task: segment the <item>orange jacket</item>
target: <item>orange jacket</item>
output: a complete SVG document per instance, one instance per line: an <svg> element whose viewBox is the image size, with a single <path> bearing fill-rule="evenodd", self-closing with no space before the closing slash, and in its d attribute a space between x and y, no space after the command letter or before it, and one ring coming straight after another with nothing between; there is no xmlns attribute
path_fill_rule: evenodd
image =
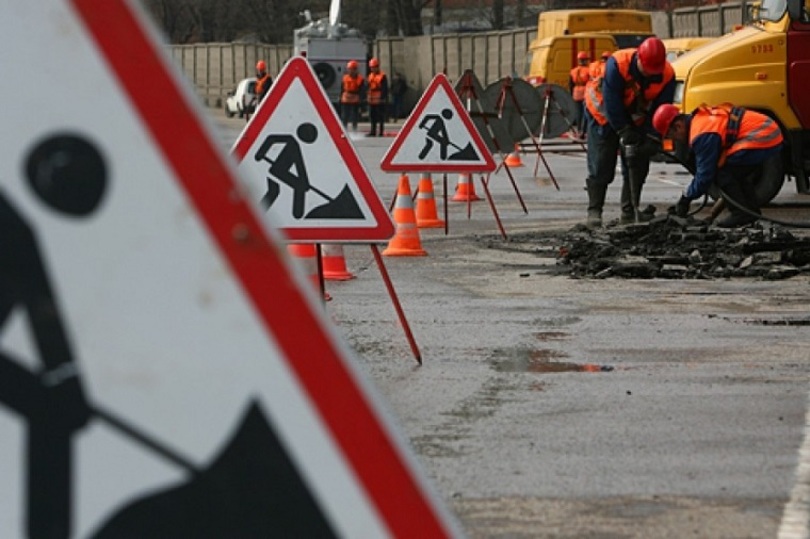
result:
<svg viewBox="0 0 810 539"><path fill-rule="evenodd" d="M783 136L777 123L771 118L755 111L747 110L727 104L722 104L714 107L702 106L693 112L689 130L690 145L693 145L696 138L707 133L716 133L724 143L716 166L722 167L727 157L739 151L757 149L768 149L783 143Z"/></svg>
<svg viewBox="0 0 810 539"><path fill-rule="evenodd" d="M586 84L590 81L590 70L588 66L576 66L570 70L570 78L572 87L571 91L573 99L578 102L583 101L585 97Z"/></svg>
<svg viewBox="0 0 810 539"><path fill-rule="evenodd" d="M259 100L263 99L272 84L272 79L266 72L263 77L257 78L257 80L255 88L255 92Z"/></svg>
<svg viewBox="0 0 810 539"><path fill-rule="evenodd" d="M380 71L376 73L372 72L367 75L368 87L367 100L369 105L375 105L382 104L387 97L387 82L385 73Z"/></svg>
<svg viewBox="0 0 810 539"><path fill-rule="evenodd" d="M620 75L624 80L624 89L622 99L625 108L632 119L634 124L638 126L643 124L646 118L650 113L649 106L662 91L667 84L674 79L674 71L671 65L667 62L660 82L653 82L646 89L642 89L640 82L636 79L631 71L631 67L636 49L623 49L614 53L612 57L615 61ZM593 79L587 84L585 101L589 111L599 125L605 125L608 121L605 111L603 91L603 84L597 84L597 79ZM604 75L608 73L606 66Z"/></svg>
<svg viewBox="0 0 810 539"><path fill-rule="evenodd" d="M342 90L340 98L340 103L351 104L360 104L360 92L364 82L364 78L360 75L356 74L353 76L347 73L343 76L342 83Z"/></svg>

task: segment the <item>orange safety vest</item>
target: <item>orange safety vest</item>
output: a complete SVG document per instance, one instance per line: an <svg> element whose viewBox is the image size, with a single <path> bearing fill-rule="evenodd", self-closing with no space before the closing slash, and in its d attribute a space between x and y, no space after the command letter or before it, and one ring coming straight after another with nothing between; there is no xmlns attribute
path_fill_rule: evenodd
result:
<svg viewBox="0 0 810 539"><path fill-rule="evenodd" d="M606 61L597 60L589 64L589 73L590 79L599 79L603 76L605 67Z"/></svg>
<svg viewBox="0 0 810 539"><path fill-rule="evenodd" d="M588 66L576 66L570 70L570 76L574 86L572 90L572 96L575 101L579 102L584 100L585 96L586 85L590 79L590 71Z"/></svg>
<svg viewBox="0 0 810 539"><path fill-rule="evenodd" d="M668 61L661 76L661 82L652 83L644 91L636 79L630 74L630 69L636 49L623 49L614 53L613 57L621 74L625 81L625 86L623 98L623 102L635 125L642 125L649 114L649 105L660 93L669 81L674 78L674 70ZM585 99L586 105L594 118L601 126L608 123L605 111L601 80L591 79L587 86Z"/></svg>
<svg viewBox="0 0 810 539"><path fill-rule="evenodd" d="M742 150L765 149L775 147L783 142L783 136L777 123L770 117L755 111L747 110L741 107L734 107L730 104L725 103L720 105L711 107L702 105L692 113L690 128L690 146L699 135L710 133L717 133L723 142L723 147L718 162L718 168L723 166L728 156Z"/></svg>
<svg viewBox="0 0 810 539"><path fill-rule="evenodd" d="M265 94L269 87L272 83L272 79L267 72L263 77L258 78L256 84L255 88L255 92L257 96L261 97Z"/></svg>
<svg viewBox="0 0 810 539"><path fill-rule="evenodd" d="M368 87L367 100L369 105L383 104L382 93L383 81L385 77L384 73L381 71L377 73L368 73Z"/></svg>
<svg viewBox="0 0 810 539"><path fill-rule="evenodd" d="M357 73L353 76L349 74L344 74L342 81L342 92L340 98L340 103L351 104L360 104L360 91L364 81L363 77Z"/></svg>

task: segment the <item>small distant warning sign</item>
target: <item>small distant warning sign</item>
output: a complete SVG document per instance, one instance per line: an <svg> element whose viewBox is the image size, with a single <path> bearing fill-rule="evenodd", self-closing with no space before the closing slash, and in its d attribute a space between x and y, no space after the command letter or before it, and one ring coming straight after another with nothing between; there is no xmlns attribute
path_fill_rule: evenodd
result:
<svg viewBox="0 0 810 539"><path fill-rule="evenodd" d="M393 235L394 226L386 207L381 200L310 64L301 56L290 60L279 74L268 94L232 149L240 170L249 183L248 188L266 213L272 216L273 223L281 228L289 240L314 242L327 241L374 241L387 240Z"/></svg>
<svg viewBox="0 0 810 539"><path fill-rule="evenodd" d="M4 115L0 135L0 428L0 537L62 538L399 537L446 537L457 533L356 368L351 354L329 323L304 277L293 270L277 235L264 223L255 203L243 194L235 167L203 120L206 113L183 83L136 3L122 0L39 0L35 2L0 2L0 45L17 53L4 58L0 95L15 95L22 79L32 85ZM29 68L45 53L51 63L48 71ZM52 80L59 80L59 98L52 100Z"/></svg>
<svg viewBox="0 0 810 539"><path fill-rule="evenodd" d="M496 165L492 156L452 87L444 74L438 74L431 82L381 162L381 168L386 171L427 172L490 172L496 169Z"/></svg>

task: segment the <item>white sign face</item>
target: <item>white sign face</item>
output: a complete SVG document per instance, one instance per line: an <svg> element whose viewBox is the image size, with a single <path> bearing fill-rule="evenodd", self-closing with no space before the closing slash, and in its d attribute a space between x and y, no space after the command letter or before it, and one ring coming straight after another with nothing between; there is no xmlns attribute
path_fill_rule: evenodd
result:
<svg viewBox="0 0 810 539"><path fill-rule="evenodd" d="M374 241L390 239L394 231L393 222L349 140L310 64L301 56L288 61L232 150L242 175L250 179L251 195L282 229L290 239L313 242L339 240Z"/></svg>
<svg viewBox="0 0 810 539"><path fill-rule="evenodd" d="M35 2L4 2L0 8L0 38L7 49L0 93L9 102L0 131L0 443L0 537L134 537L346 536L449 536L455 532L351 364L350 355L335 336L305 278L293 273L254 201L244 198L232 166L201 119L204 115L152 40L143 15L121 0L39 0ZM46 59L48 69L31 69Z"/></svg>
<svg viewBox="0 0 810 539"><path fill-rule="evenodd" d="M414 110L408 118L381 162L381 169L388 171L427 172L492 172L496 167L493 158L447 79L443 74L438 74L427 88Z"/></svg>

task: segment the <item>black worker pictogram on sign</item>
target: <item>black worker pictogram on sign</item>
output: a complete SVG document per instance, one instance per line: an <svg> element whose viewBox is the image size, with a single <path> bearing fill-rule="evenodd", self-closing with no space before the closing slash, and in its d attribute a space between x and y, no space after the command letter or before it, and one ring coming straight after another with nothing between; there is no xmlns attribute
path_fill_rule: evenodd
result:
<svg viewBox="0 0 810 539"><path fill-rule="evenodd" d="M392 221L313 70L303 57L289 60L274 82L269 92L231 150L243 177L248 179L248 189L260 204L273 225L281 229L290 240L315 242L338 241L376 241L390 239L394 230Z"/></svg>
<svg viewBox="0 0 810 539"><path fill-rule="evenodd" d="M439 74L433 79L383 158L380 167L386 171L417 172L491 172L497 167L491 154L445 75Z"/></svg>

